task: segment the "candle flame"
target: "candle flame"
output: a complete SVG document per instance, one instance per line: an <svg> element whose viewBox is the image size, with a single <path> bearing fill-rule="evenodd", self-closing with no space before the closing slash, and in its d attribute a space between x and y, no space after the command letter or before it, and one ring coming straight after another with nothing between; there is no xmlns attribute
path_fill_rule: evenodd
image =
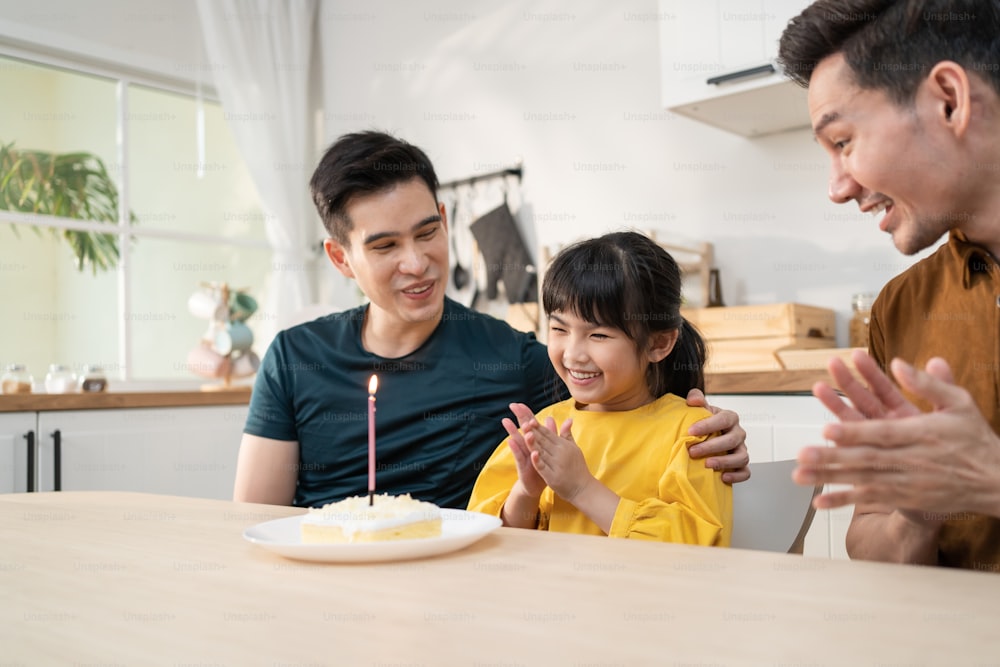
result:
<svg viewBox="0 0 1000 667"><path fill-rule="evenodd" d="M369 382L368 388L369 394L374 395L376 392L378 386L378 382L377 375L372 375Z"/></svg>

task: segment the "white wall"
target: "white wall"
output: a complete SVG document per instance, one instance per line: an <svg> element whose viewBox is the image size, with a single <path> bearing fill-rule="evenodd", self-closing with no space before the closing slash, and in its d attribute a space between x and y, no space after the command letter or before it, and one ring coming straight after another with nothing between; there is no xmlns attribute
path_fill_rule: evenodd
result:
<svg viewBox="0 0 1000 667"><path fill-rule="evenodd" d="M404 3L387 0L342 0L321 3L326 144L343 132L367 128L385 128L427 149L444 181L524 162L524 209L520 222L530 238L547 245L623 227L654 227L684 238L713 240L727 304L796 301L835 308L839 314L839 342L845 345L851 293L875 290L914 261L899 254L870 218L826 201L826 159L805 130L750 141L660 110L658 33L656 0L626 0L614 3L523 0L496 3L483 0L428 0ZM190 80L211 71L201 55L194 0L166 4L144 0L90 0L84 12L75 0L0 0L0 39L12 40L12 30L29 40L44 34L71 49L85 41L92 53Z"/></svg>
<svg viewBox="0 0 1000 667"><path fill-rule="evenodd" d="M206 67L195 0L87 0L83 3L79 0L0 0L0 42L11 44L23 43L30 48L41 43L47 51L71 54L91 65L110 64L118 71L129 70L164 81L173 81L192 85L200 79L208 80L211 67Z"/></svg>
<svg viewBox="0 0 1000 667"><path fill-rule="evenodd" d="M444 181L524 162L524 195L529 205L521 222L544 245L624 227L655 227L683 237L714 241L726 305L794 301L834 308L839 312L839 342L846 346L851 293L876 290L913 261L900 255L869 217L827 201L827 161L807 129L753 140L725 133L660 109L658 24L644 18L657 15L657 0L630 0L615 3L521 0L499 3L459 0L401 3L354 0L323 4L321 30L325 77L325 120L327 141L347 131L372 127L390 130L427 150Z"/></svg>

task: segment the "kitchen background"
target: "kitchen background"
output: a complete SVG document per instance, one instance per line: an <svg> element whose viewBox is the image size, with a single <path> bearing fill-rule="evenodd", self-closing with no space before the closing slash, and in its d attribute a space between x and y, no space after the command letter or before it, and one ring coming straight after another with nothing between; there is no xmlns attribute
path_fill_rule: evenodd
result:
<svg viewBox="0 0 1000 667"><path fill-rule="evenodd" d="M660 69L676 63L676 54L665 65L660 33L697 35L705 26L686 25L668 2L637 0L614 2L437 0L412 3L340 0L320 2L317 19L315 156L340 133L373 127L388 130L426 149L444 181L523 164L518 223L536 258L540 248L621 228L653 229L661 240L711 241L727 305L797 302L836 309L838 345L846 346L852 293L874 291L917 259L900 256L872 218L827 201L827 159L806 128L754 138L742 137L663 109ZM206 114L206 135L213 162L227 167L205 181L134 178L134 187L173 201L192 199L185 216L157 219L155 204L146 204L144 227L199 228L201 216L230 219L217 230L220 236L260 239L257 246L224 246L192 256L178 240L139 240L131 269L134 351L135 379L191 379L181 362L205 325L189 315L185 302L200 280L224 280L251 287L263 307L253 324L260 353L280 325L273 303L279 298L266 274L280 270L307 271L315 299L331 311L356 304L360 295L322 260L278 267L267 251L258 203L227 128L225 111L217 107ZM91 0L84 6L73 0L0 0L0 43L7 53L53 54L126 71L142 71L212 95L213 65L205 56L196 1ZM122 288L113 273L94 278L67 265L66 249L38 238L23 224L15 235L5 223L0 234L0 318L0 362L26 361L37 377L51 361L117 363L116 302ZM196 144L194 119L158 125L154 120L168 102L151 94L133 104L133 112L148 114L146 158L158 151L155 140ZM61 108L56 98L41 112L7 89L0 104L0 141L16 122L35 126L34 141L47 141L45 126ZM740 16L808 3L718 2L732 11L725 15L738 23ZM302 173L303 195L315 160L275 167ZM32 75L21 66L6 65L3 75ZM289 61L289 72L306 65ZM269 21L265 4L259 20Z"/></svg>

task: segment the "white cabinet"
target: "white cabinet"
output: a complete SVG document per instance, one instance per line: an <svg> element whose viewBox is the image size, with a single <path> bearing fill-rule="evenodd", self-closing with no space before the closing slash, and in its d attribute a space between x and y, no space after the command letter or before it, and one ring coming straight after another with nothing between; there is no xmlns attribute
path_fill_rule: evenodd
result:
<svg viewBox="0 0 1000 667"><path fill-rule="evenodd" d="M0 493L9 493L35 490L34 462L36 430L36 412L13 412L11 413L0 413Z"/></svg>
<svg viewBox="0 0 1000 667"><path fill-rule="evenodd" d="M809 126L805 90L785 78L775 63L779 38L788 21L808 5L811 0L717 0L713 2L694 2L690 0L659 0L662 103L667 109L722 129L746 136L757 136L785 130Z"/></svg>
<svg viewBox="0 0 1000 667"><path fill-rule="evenodd" d="M215 406L207 407L57 411L38 413L38 490L116 490L227 499L232 497L238 448L247 413L247 406Z"/></svg>
<svg viewBox="0 0 1000 667"><path fill-rule="evenodd" d="M759 462L794 459L803 447L813 445L831 445L820 435L823 425L836 419L817 399L810 395L719 395L710 396L713 405L736 411L740 416L740 423L747 432L747 445L752 463ZM805 541L804 556L847 558L845 543L846 533L853 511L853 505L832 510L817 510Z"/></svg>

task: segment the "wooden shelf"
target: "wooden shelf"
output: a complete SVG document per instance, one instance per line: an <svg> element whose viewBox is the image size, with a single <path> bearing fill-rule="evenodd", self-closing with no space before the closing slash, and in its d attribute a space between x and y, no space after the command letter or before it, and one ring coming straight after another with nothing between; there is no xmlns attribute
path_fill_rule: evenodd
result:
<svg viewBox="0 0 1000 667"><path fill-rule="evenodd" d="M210 406L229 405L248 405L251 393L250 386L221 391L169 391L147 392L114 392L59 394L10 394L0 395L0 412L43 411L53 411L103 409Z"/></svg>
<svg viewBox="0 0 1000 667"><path fill-rule="evenodd" d="M104 409L244 405L249 403L251 393L248 388L230 391L181 391L84 393L68 394L22 394L0 395L0 412L49 411ZM706 389L709 394L809 393L816 381L830 381L827 371L819 369L723 373L706 373Z"/></svg>

